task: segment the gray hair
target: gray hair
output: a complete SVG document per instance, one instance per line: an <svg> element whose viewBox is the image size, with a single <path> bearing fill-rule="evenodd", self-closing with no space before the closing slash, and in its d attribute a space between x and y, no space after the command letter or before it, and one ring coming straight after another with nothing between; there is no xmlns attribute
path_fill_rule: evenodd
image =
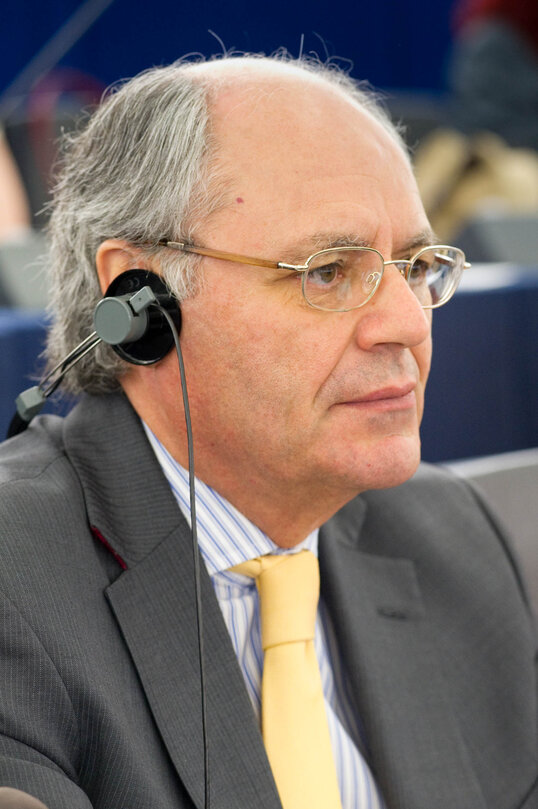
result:
<svg viewBox="0 0 538 809"><path fill-rule="evenodd" d="M165 282L179 301L196 293L201 277L200 258L157 246L158 240L193 241L195 230L208 214L222 206L227 185L226 178L218 176L218 146L211 137L211 101L226 78L226 71L207 69L208 63L180 61L169 66L151 69L130 80L113 86L85 127L64 137L59 179L54 190L49 227L51 304L52 321L45 350L49 368L54 367L93 330L93 311L101 295L95 265L96 251L107 238L121 239L133 246L141 267L151 258L156 259ZM401 136L374 94L337 67L311 58L293 59L282 51L274 56L252 55L213 58L211 64L228 59L261 60L318 75L368 111L406 152ZM117 389L126 364L108 346L101 344L66 375L64 387L73 393L103 393Z"/></svg>

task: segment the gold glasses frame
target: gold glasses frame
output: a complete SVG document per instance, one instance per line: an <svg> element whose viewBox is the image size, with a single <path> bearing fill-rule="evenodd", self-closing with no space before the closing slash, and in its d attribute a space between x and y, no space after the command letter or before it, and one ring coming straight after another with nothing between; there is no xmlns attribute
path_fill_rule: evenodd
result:
<svg viewBox="0 0 538 809"><path fill-rule="evenodd" d="M313 308L333 312L341 312L352 311L365 305L373 296L379 287L385 267L393 264L408 283L412 265L425 252L438 249L453 250L461 257L461 270L454 283L442 299L433 304L427 305L421 304L422 309L433 309L442 306L452 297L457 288L463 270L470 268L471 264L465 260L465 255L461 249L448 245L432 245L423 247L408 260L399 259L386 261L380 252L375 248L351 245L324 249L317 251L309 256L303 264L295 265L284 262L258 258L198 246L187 243L167 240L160 240L158 244L172 249L226 261L259 267L292 271L302 275L302 295L307 304ZM339 309L322 307L313 303L308 299L305 289L305 283L311 262L320 255L350 250L375 253L380 257L382 269L375 280L375 284L365 300L355 306ZM447 256L437 256L442 261Z"/></svg>

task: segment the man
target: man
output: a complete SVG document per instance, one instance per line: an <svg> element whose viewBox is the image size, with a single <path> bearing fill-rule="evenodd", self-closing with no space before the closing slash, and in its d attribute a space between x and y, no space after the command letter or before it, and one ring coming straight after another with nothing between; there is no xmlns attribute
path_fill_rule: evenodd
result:
<svg viewBox="0 0 538 809"><path fill-rule="evenodd" d="M98 298L126 271L141 268L163 276L181 304L181 335L194 440L205 650L208 772L204 768L194 577L189 527L187 430L175 353L149 366L128 365L100 345L65 377L74 392L89 392L66 420L41 418L22 436L4 445L2 461L3 611L1 781L35 795L53 809L209 806L204 781L209 782L211 807L292 809L268 740L266 753L259 726L262 660L257 593L243 562L298 551L319 557L321 591L315 640L338 797L316 805L400 809L529 809L538 805L534 636L528 606L511 555L496 524L466 485L432 469L418 472L420 423L431 352L431 308L449 298L465 261L456 249L435 246L401 139L372 99L344 77L307 64L245 57L148 71L111 96L72 144L57 190L51 226L55 315L47 352L54 365L88 334ZM300 800L318 774L300 766L290 777ZM307 769L323 734L316 734L304 765Z"/></svg>

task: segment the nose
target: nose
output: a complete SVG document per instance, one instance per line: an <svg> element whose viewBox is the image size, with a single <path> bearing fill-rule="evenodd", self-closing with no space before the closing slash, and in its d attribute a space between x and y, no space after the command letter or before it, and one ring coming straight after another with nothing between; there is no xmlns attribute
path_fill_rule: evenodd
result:
<svg viewBox="0 0 538 809"><path fill-rule="evenodd" d="M394 265L388 265L385 269L380 285L373 297L361 311L364 315L357 321L357 340L361 348L368 350L377 345L386 344L394 344L406 347L416 346L428 339L431 332L431 311L423 309L398 267Z"/></svg>

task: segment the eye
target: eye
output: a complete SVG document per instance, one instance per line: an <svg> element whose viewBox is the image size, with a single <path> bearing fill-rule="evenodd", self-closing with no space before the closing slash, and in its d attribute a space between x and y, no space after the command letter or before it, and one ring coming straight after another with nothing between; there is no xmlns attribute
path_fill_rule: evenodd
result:
<svg viewBox="0 0 538 809"><path fill-rule="evenodd" d="M342 266L337 262L333 262L322 266L309 269L307 281L321 287L333 285L342 279Z"/></svg>
<svg viewBox="0 0 538 809"><path fill-rule="evenodd" d="M423 283L427 276L430 271L430 263L425 260L417 259L411 266L408 279L409 283Z"/></svg>

